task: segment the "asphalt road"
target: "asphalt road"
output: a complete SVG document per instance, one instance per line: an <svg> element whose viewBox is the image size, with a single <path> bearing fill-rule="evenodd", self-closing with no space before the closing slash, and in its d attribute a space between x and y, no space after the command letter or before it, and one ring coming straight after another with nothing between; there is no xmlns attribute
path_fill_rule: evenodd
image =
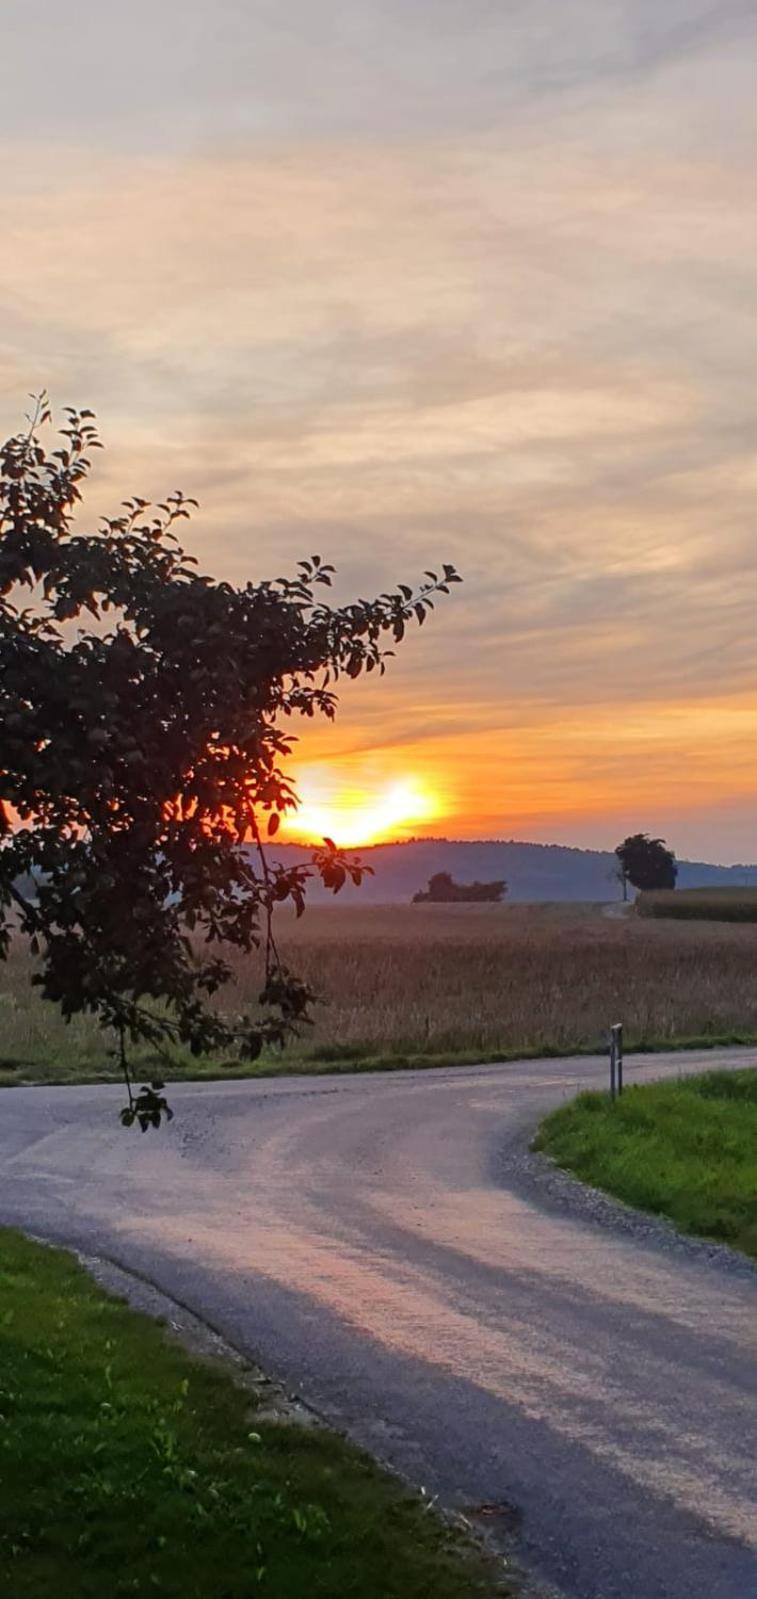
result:
<svg viewBox="0 0 757 1599"><path fill-rule="evenodd" d="M604 1079L604 1062L574 1060L415 1073L178 1086L171 1092L177 1120L159 1134L124 1131L116 1123L119 1089L17 1089L0 1095L0 1219L104 1255L148 1277L199 1313L351 1434L435 1494L462 1507L502 1506L493 1524L516 1530L528 1564L573 1599L747 1599L757 1596L757 1524L755 1517L757 1274L749 1264L703 1244L681 1242L659 1225L615 1216L615 1206L589 1202L523 1155L529 1127L575 1087ZM647 1059L628 1076L659 1075L685 1067L681 1056ZM686 1070L716 1059L687 1057Z"/></svg>

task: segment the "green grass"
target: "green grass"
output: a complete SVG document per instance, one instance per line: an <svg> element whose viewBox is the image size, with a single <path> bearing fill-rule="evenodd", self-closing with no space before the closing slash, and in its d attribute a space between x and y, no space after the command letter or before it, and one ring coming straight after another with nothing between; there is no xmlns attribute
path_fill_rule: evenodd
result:
<svg viewBox="0 0 757 1599"><path fill-rule="evenodd" d="M254 1398L217 1363L194 1361L159 1326L98 1289L71 1256L0 1229L0 1593L16 1599L110 1599L134 1593L180 1599L374 1599L470 1599L498 1592L490 1564L395 1479L331 1433L255 1421Z"/></svg>
<svg viewBox="0 0 757 1599"><path fill-rule="evenodd" d="M606 1094L585 1093L545 1118L533 1144L589 1184L604 1189L637 1208L668 1216L682 1231L716 1238L757 1257L757 1069L734 1072L712 1072L683 1079L630 1087L614 1105Z"/></svg>
<svg viewBox="0 0 757 1599"><path fill-rule="evenodd" d="M152 1074L169 1084L184 1081L242 1080L301 1075L310 1076L437 1069L447 1067L479 1065L504 1065L525 1060L591 1056L607 1052L607 1038L600 1037L578 1045L527 1044L508 1050L453 1050L425 1053L403 1052L377 1053L355 1046L328 1046L304 1053L267 1051L255 1063L240 1063L238 1059L196 1058L175 1051L168 1061L145 1050L134 1051L133 1068L134 1082L148 1081ZM110 1083L122 1085L121 1071L107 1060L99 1064L71 1055L63 1060L33 1061L3 1059L0 1053L0 1087ZM625 1035L625 1055L712 1050L724 1048L757 1047L757 1031L737 1030L728 1033L667 1037Z"/></svg>
<svg viewBox="0 0 757 1599"><path fill-rule="evenodd" d="M310 1076L434 1069L478 1065L505 1065L526 1060L549 1059L596 1055L607 1052L607 1039L600 1037L577 1046L527 1045L509 1050L453 1050L430 1053L376 1053L353 1046L333 1046L302 1054L266 1052L254 1063L176 1055L172 1063L146 1051L134 1051L133 1072L135 1082L148 1081L152 1074L167 1082L242 1080L301 1075ZM69 1058L64 1061L7 1061L0 1056L0 1087L110 1083L122 1085L121 1072L113 1065ZM648 1036L639 1038L625 1036L625 1055L746 1047L757 1047L757 1033L747 1030L718 1034L704 1034L672 1038Z"/></svg>

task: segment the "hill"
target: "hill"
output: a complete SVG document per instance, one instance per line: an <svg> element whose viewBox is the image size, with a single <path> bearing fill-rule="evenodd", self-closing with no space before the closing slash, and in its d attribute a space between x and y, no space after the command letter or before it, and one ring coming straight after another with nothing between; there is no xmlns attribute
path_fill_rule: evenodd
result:
<svg viewBox="0 0 757 1599"><path fill-rule="evenodd" d="M505 878L510 902L578 901L610 901L620 899L619 887L612 874L616 863L613 853L517 841L460 841L441 839L428 839L368 846L354 852L375 872L357 890L349 883L338 897L338 903L388 904L409 902L417 891L425 888L434 873L447 872L459 883ZM751 882L757 878L757 867L728 867L707 863L679 861L680 888L743 886L747 872ZM277 845L269 851L271 858L286 864L309 859L308 849L292 845ZM315 904L333 897L314 882L310 897Z"/></svg>

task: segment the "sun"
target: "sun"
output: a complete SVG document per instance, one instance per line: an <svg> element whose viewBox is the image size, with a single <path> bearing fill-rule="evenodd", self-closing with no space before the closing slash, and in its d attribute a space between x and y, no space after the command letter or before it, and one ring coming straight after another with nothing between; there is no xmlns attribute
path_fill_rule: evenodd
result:
<svg viewBox="0 0 757 1599"><path fill-rule="evenodd" d="M341 847L352 847L376 843L410 833L418 826L432 819L441 812L438 799L421 779L409 776L391 782L378 790L335 786L333 775L318 769L301 772L297 785L300 801L299 809L285 820L281 828L291 840L319 842L325 837L331 838Z"/></svg>

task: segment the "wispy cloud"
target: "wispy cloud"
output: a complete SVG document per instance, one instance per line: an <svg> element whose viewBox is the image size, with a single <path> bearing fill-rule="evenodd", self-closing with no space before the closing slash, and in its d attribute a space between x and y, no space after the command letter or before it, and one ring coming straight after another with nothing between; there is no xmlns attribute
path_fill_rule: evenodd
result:
<svg viewBox="0 0 757 1599"><path fill-rule="evenodd" d="M702 54L725 48L755 28L752 0L604 0L415 0L357 0L340 8L327 0L257 0L253 7L229 0L133 0L128 7L102 6L98 0L76 0L64 9L53 0L4 0L2 106L9 130L37 139L52 127L58 137L89 127L95 139L142 148L178 148L232 138L360 133L385 135L487 125L528 102L632 83Z"/></svg>

